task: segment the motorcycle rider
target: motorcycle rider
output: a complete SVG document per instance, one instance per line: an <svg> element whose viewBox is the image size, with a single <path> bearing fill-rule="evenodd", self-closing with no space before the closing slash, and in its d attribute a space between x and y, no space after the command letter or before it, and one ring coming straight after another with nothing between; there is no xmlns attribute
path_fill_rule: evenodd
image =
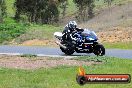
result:
<svg viewBox="0 0 132 88"><path fill-rule="evenodd" d="M79 28L77 28L77 24L76 21L70 21L65 27L62 33L63 34L62 39L64 44L65 41L70 41L68 42L75 41L79 41L79 39L77 39L74 35L75 33L85 31L83 29Z"/></svg>

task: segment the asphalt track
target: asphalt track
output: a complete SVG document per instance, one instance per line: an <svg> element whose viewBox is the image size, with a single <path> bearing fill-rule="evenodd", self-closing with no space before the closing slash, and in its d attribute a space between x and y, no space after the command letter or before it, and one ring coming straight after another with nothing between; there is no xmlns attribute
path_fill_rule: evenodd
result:
<svg viewBox="0 0 132 88"><path fill-rule="evenodd" d="M17 55L30 54L40 56L54 56L52 57L66 56L64 53L63 54L59 48L54 48L39 46L15 46L5 45L1 45L0 48L0 54L13 55ZM132 59L132 50L128 50L116 49L106 49L106 56L117 57L119 58ZM75 53L71 56L84 56L82 55L89 56L93 56L94 54L76 53Z"/></svg>

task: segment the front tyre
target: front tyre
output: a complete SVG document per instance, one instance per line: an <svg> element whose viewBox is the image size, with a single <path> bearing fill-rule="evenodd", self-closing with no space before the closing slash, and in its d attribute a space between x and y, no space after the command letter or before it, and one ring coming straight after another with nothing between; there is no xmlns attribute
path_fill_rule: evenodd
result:
<svg viewBox="0 0 132 88"><path fill-rule="evenodd" d="M61 47L60 46L61 51L67 55L71 55L75 52L74 49L70 48L64 49Z"/></svg>
<svg viewBox="0 0 132 88"><path fill-rule="evenodd" d="M103 45L99 44L95 45L93 52L94 54L98 56L102 56L105 55L105 49Z"/></svg>

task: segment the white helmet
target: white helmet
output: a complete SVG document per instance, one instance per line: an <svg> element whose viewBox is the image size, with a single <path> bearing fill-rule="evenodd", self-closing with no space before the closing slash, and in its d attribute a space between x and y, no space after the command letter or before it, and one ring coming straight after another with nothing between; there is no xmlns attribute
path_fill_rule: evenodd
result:
<svg viewBox="0 0 132 88"><path fill-rule="evenodd" d="M76 21L71 21L68 23L68 27L71 29L76 29L77 25Z"/></svg>

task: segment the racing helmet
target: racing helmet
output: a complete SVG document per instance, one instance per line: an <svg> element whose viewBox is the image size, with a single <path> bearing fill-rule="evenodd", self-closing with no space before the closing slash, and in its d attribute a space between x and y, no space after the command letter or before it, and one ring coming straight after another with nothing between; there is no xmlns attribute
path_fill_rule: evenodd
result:
<svg viewBox="0 0 132 88"><path fill-rule="evenodd" d="M76 29L77 25L76 21L71 21L68 23L68 27L72 30Z"/></svg>

